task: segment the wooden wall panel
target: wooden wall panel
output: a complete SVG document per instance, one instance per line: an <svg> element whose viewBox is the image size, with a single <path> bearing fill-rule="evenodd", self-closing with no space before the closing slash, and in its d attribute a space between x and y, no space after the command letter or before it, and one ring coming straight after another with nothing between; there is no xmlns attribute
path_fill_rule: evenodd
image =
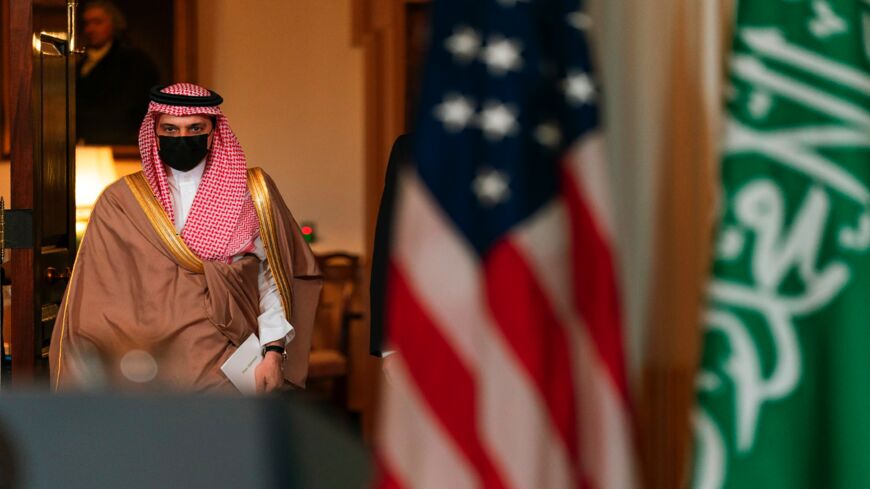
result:
<svg viewBox="0 0 870 489"><path fill-rule="evenodd" d="M428 0L354 0L353 8L354 18L351 25L353 42L364 49L365 91L364 111L365 115L365 231L367 255L366 263L370 264L376 217L383 188L386 167L393 141L407 129L407 109L406 96L408 48L407 44L408 12L410 6L428 3ZM377 392L381 369L381 361L362 352L363 358L355 368L355 377L352 381L351 404L363 407L363 423L365 433L369 438L374 429ZM368 305L368 278L371 271L367 269L363 279L363 304Z"/></svg>
<svg viewBox="0 0 870 489"><path fill-rule="evenodd" d="M173 49L173 82L179 81L198 82L198 70L197 41L198 35L196 17L196 0L175 0L173 5L174 15L173 37L175 41Z"/></svg>
<svg viewBox="0 0 870 489"><path fill-rule="evenodd" d="M9 17L10 12L9 7L10 0L0 0L0 159L9 159L10 145L11 104L9 77L11 71L10 60L10 49L11 37Z"/></svg>
<svg viewBox="0 0 870 489"><path fill-rule="evenodd" d="M655 247L645 356L641 373L638 413L639 440L646 488L651 489L669 489L685 487L689 480L692 453L691 412L695 395L695 377L700 354L704 292L712 256L712 240L716 222L714 210L718 139L721 116L721 91L728 20L728 2L702 3L679 0L671 4L676 18L669 68L665 110L666 115L663 151L660 157Z"/></svg>

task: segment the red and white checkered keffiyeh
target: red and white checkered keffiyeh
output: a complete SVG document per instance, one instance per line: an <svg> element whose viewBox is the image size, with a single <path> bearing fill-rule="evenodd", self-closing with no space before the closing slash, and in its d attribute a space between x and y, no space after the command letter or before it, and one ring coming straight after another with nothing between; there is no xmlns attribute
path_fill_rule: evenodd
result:
<svg viewBox="0 0 870 489"><path fill-rule="evenodd" d="M175 116L202 115L213 116L215 120L213 143L208 155L203 176L181 234L182 239L199 258L205 261L230 261L232 257L251 247L259 231L259 225L254 205L247 187L247 168L245 155L226 118L218 107L201 107L166 105L151 101L139 132L139 147L145 176L152 190L170 218L174 223L175 215L167 179L167 171L158 154L156 124L160 114L169 114ZM161 89L162 93L193 96L209 96L210 92L205 88L189 83L177 83Z"/></svg>

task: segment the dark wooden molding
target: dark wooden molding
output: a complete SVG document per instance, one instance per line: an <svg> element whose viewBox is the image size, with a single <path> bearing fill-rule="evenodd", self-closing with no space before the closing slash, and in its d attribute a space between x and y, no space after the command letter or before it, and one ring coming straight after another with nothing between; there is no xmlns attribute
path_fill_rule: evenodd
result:
<svg viewBox="0 0 870 489"><path fill-rule="evenodd" d="M8 77L10 100L13 104L10 117L11 148L11 181L16 182L29 182L32 184L12 186L11 208L33 209L34 193L32 173L34 168L33 86L33 33L33 0L16 0L8 3L9 49L9 72L17 75ZM28 385L33 381L35 365L35 332L33 326L36 316L32 276L36 275L33 249L14 249L10 255L10 277L13 283L26 284L17 286L12 298L12 368L15 373L13 382L17 385Z"/></svg>
<svg viewBox="0 0 870 489"><path fill-rule="evenodd" d="M371 0L352 0L351 9L352 9L351 20L351 40L352 46L357 47L362 46L365 38L371 31Z"/></svg>
<svg viewBox="0 0 870 489"><path fill-rule="evenodd" d="M174 12L174 19L173 34L175 42L173 56L174 64L173 68L174 80L180 82L184 81L194 83L198 82L198 58L197 54L198 44L197 40L198 36L196 12L197 0L175 0L173 4Z"/></svg>
<svg viewBox="0 0 870 489"><path fill-rule="evenodd" d="M140 155L138 146L134 145L117 145L112 147L113 157L116 161L119 160L140 160Z"/></svg>
<svg viewBox="0 0 870 489"><path fill-rule="evenodd" d="M425 0L395 0L383 1L355 0L353 8L353 41L364 49L365 91L365 173L366 189L365 193L366 239L369 259L374 235L374 227L390 149L395 138L407 130L405 103L407 62L406 29L406 5L421 3Z"/></svg>
<svg viewBox="0 0 870 489"><path fill-rule="evenodd" d="M0 160L4 160L10 158L11 144L10 128L11 124L11 109L10 105L11 101L8 74L11 70L10 57L10 49L11 37L9 17L10 0L0 0L0 76L0 111Z"/></svg>

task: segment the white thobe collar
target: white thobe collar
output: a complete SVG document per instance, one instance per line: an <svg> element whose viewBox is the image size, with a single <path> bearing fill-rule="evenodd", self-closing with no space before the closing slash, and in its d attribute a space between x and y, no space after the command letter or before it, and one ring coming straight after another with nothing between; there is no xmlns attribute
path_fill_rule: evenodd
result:
<svg viewBox="0 0 870 489"><path fill-rule="evenodd" d="M175 213L175 227L179 233L183 227L188 215L203 175L207 157L204 158L199 164L189 171L185 172L179 171L167 166L167 181L172 197Z"/></svg>

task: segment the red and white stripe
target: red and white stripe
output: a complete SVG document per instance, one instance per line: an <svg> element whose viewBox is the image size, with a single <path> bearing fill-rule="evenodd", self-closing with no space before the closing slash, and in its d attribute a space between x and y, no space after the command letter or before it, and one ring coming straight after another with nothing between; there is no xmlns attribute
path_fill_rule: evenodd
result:
<svg viewBox="0 0 870 489"><path fill-rule="evenodd" d="M494 488L517 489L570 488L614 489L635 487L635 468L615 272L611 250L605 175L600 137L588 137L565 159L562 194L499 241L482 262L442 212L412 169L405 169L400 177L388 295L389 338L396 353L387 359L378 448L382 488Z"/></svg>

